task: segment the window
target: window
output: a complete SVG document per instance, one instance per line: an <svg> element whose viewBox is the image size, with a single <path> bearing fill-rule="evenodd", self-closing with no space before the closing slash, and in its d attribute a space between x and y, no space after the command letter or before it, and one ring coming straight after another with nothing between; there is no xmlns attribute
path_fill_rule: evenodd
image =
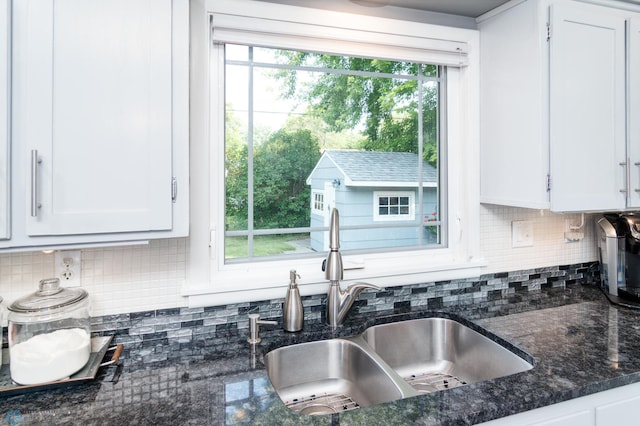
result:
<svg viewBox="0 0 640 426"><path fill-rule="evenodd" d="M218 47L224 50L225 64L225 230L225 258L228 262L247 261L257 257L276 257L324 252L328 233L312 229L328 226L325 219L312 214L323 211L325 195L317 192L330 185L335 192L331 205L340 211L341 227L350 243L342 245L342 250L396 249L447 243L427 238L422 221L415 220L415 210L421 218L425 210L440 211L439 205L446 199L439 163L440 150L446 147L445 133L439 131L447 116L440 106L447 69L436 65L225 43ZM380 188L415 187L418 194L418 205L409 202L409 196L373 197ZM403 220L402 228L390 231L384 222ZM440 218L435 218L431 227L447 226ZM362 215L362 209L369 211L374 204L377 215Z"/></svg>
<svg viewBox="0 0 640 426"><path fill-rule="evenodd" d="M415 216L414 199L414 193L410 192L380 193L375 191L374 196L374 220L380 221L403 220L413 220Z"/></svg>
<svg viewBox="0 0 640 426"><path fill-rule="evenodd" d="M289 269L295 268L302 277L300 284L303 294L326 293L326 281L320 266L326 251L297 245L296 238L306 239L327 232L327 222L314 222L317 191L323 191L323 209L344 202L348 190L350 206L339 208L345 281L362 280L385 286L480 275L483 263L479 256L479 193L477 187L479 171L478 31L269 3L240 0L207 0L200 7L209 12L210 31L196 24L192 26L193 65L192 70L192 123L191 178L190 276L184 291L190 307L283 297ZM414 132L414 140L422 138L422 151L361 146L366 120L340 114L356 105L355 98L344 98L339 110L317 98L298 96L313 91L312 78L331 76L337 81L359 80L359 90L392 86L406 98L399 102L392 96L386 96L387 113L377 118L388 120L385 137L393 139L394 132L410 128L401 124L412 110L424 117L413 121L413 127L435 122ZM411 220L372 221L374 193L414 192L415 217ZM267 161L280 156L280 142L320 144L311 169L298 169L300 156L293 162ZM276 222L255 207L260 203L270 203L287 218L291 209L306 208L308 223ZM396 241L402 230L408 235L399 247L389 247L373 238L362 248L363 235L375 237L378 231L389 233ZM260 252L263 237L296 243L279 254ZM232 99L232 91L225 88L229 76L244 79L244 104ZM292 192L279 196L267 186L283 188L285 182L268 174L278 170L296 179L287 181ZM383 73L343 65L367 59L387 66ZM264 126L290 121L299 122L292 132L280 132L278 139L269 137L281 129L266 131ZM226 175L239 172L241 162L247 163L246 184L239 177L233 195ZM336 120L320 125L308 111L318 112L323 109ZM281 97L282 83L295 83L289 97ZM228 241L239 240L237 254L229 256ZM279 102L263 102L257 90L263 90ZM352 145L335 144L336 138L346 141L350 132ZM392 177L403 170L415 179ZM361 167L344 170L347 159ZM246 211L231 218L229 213L233 208ZM238 142L235 152L225 151L230 143ZM422 97L423 108L409 108ZM405 161L412 166L392 168ZM322 179L326 185L314 184L313 179ZM404 90L410 86L416 87L418 93ZM325 63L315 61L322 52ZM208 65L206 76L199 64ZM324 162L338 167L325 168ZM361 157L355 163L353 153Z"/></svg>
<svg viewBox="0 0 640 426"><path fill-rule="evenodd" d="M324 215L325 211L324 206L324 192L320 190L312 190L312 203L311 212L320 215Z"/></svg>

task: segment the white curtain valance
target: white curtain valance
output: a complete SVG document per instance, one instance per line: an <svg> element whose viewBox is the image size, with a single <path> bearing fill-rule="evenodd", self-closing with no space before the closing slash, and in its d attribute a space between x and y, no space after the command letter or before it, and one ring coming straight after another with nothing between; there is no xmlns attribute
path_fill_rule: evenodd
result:
<svg viewBox="0 0 640 426"><path fill-rule="evenodd" d="M221 13L212 13L213 41L219 43L230 43L343 55L402 61L406 61L458 67L466 66L468 62L468 46L466 42L442 40L425 36L396 34L382 31L369 31L271 19L241 16Z"/></svg>

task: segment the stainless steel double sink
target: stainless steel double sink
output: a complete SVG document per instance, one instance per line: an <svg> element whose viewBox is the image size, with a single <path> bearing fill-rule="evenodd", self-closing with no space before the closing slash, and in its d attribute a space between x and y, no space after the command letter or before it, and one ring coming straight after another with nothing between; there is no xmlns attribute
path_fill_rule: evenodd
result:
<svg viewBox="0 0 640 426"><path fill-rule="evenodd" d="M287 407L300 413L314 415L329 414L447 389L522 372L533 368L532 364L495 341L501 339L482 329L482 334L453 319L436 317L403 321L372 326L357 336L304 343L278 348L266 354L264 359L268 375L277 393Z"/></svg>

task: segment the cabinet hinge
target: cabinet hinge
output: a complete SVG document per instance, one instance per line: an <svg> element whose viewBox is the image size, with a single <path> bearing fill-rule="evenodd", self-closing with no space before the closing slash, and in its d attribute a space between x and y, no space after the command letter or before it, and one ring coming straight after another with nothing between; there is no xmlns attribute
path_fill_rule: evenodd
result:
<svg viewBox="0 0 640 426"><path fill-rule="evenodd" d="M551 188L551 178L550 174L547 174L546 179L546 191L549 192L550 192Z"/></svg>
<svg viewBox="0 0 640 426"><path fill-rule="evenodd" d="M175 203L177 199L177 192L178 190L177 179L176 177L172 177L171 182L171 198L173 203Z"/></svg>
<svg viewBox="0 0 640 426"><path fill-rule="evenodd" d="M546 28L546 41L548 42L550 41L551 33L551 24L548 22L547 21Z"/></svg>

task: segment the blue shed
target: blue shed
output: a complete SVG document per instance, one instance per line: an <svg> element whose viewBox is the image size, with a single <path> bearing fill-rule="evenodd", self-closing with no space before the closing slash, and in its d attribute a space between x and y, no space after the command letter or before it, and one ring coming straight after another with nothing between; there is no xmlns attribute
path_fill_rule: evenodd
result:
<svg viewBox="0 0 640 426"><path fill-rule="evenodd" d="M435 240L434 232L421 224L437 219L438 180L437 169L422 160L423 201L421 212L418 206L418 154L402 152L385 152L350 150L326 150L305 182L311 186L311 227L329 226L331 208L338 208L340 215L340 249L362 249L420 245ZM311 232L311 248L317 251L328 251L328 232ZM346 226L376 225L376 228L344 230ZM385 226L389 224L399 225L406 222L408 227Z"/></svg>

